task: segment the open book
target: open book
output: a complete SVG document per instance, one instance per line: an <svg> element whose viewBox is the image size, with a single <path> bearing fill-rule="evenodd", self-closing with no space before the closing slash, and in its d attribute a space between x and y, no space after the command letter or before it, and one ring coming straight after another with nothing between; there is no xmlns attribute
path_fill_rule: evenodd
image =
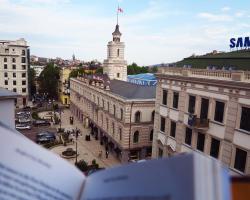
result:
<svg viewBox="0 0 250 200"><path fill-rule="evenodd" d="M43 200L47 199L56 200L124 200L140 200L144 199L161 200L230 200L229 177L227 171L216 161L210 159L198 154L185 154L176 156L166 159L153 160L139 163L134 163L103 170L95 173L87 177L76 168L65 160L32 142L28 139L3 126L0 126L0 199L8 200L9 199Z"/></svg>

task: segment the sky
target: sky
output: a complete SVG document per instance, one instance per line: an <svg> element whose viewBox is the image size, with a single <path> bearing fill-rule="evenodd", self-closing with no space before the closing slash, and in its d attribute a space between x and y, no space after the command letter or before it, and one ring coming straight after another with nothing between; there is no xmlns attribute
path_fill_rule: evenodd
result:
<svg viewBox="0 0 250 200"><path fill-rule="evenodd" d="M116 14L118 3L124 12L119 15L119 23L122 34L121 40L125 43L125 58L129 64L135 62L140 65L147 65L174 62L180 60L193 54L199 55L207 53L213 50L225 51L229 51L229 40L233 37L243 37L250 36L250 0L140 0L0 0L0 40L15 40L19 38L25 38L30 46L31 54L39 56L52 58L59 57L66 59L70 59L74 53L77 58L86 61L96 59L102 62L107 56L107 43L112 40L112 36L116 23Z"/></svg>

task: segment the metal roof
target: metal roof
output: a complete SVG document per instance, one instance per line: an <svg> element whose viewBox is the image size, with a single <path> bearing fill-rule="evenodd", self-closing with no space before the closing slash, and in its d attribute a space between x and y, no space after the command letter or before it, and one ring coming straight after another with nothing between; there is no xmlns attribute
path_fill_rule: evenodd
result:
<svg viewBox="0 0 250 200"><path fill-rule="evenodd" d="M14 99L20 96L20 95L16 93L0 87L0 99Z"/></svg>
<svg viewBox="0 0 250 200"><path fill-rule="evenodd" d="M135 84L128 82L117 80L110 80L110 91L113 93L128 99L155 99L156 87L157 86L146 86Z"/></svg>

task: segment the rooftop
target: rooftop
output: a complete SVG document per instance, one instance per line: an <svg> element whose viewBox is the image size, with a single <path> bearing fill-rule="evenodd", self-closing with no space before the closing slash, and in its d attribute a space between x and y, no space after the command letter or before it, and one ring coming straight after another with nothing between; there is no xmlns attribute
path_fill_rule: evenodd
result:
<svg viewBox="0 0 250 200"><path fill-rule="evenodd" d="M110 91L113 93L128 99L153 99L155 98L156 88L155 86L147 86L139 85L123 81L117 80L111 80L110 83Z"/></svg>
<svg viewBox="0 0 250 200"><path fill-rule="evenodd" d="M144 85L153 86L157 84L157 80L154 74L150 73L142 73L144 74L129 75L127 76L128 82L134 83L140 85Z"/></svg>

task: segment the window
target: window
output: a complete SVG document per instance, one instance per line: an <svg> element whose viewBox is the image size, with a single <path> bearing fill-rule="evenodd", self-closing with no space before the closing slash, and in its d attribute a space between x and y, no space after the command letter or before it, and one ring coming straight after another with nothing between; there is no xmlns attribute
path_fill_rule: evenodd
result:
<svg viewBox="0 0 250 200"><path fill-rule="evenodd" d="M9 53L9 49L5 49L5 53Z"/></svg>
<svg viewBox="0 0 250 200"><path fill-rule="evenodd" d="M163 157L163 151L160 147L158 150L158 156L159 158Z"/></svg>
<svg viewBox="0 0 250 200"><path fill-rule="evenodd" d="M120 53L119 55L120 51L119 48L118 50L117 48L117 57L119 57Z"/></svg>
<svg viewBox="0 0 250 200"><path fill-rule="evenodd" d="M123 120L123 109L121 107L120 112L120 119Z"/></svg>
<svg viewBox="0 0 250 200"><path fill-rule="evenodd" d="M13 80L13 85L16 85L16 80Z"/></svg>
<svg viewBox="0 0 250 200"><path fill-rule="evenodd" d="M107 111L109 111L109 102L107 102Z"/></svg>
<svg viewBox="0 0 250 200"><path fill-rule="evenodd" d="M8 73L6 71L4 74L4 77L8 77Z"/></svg>
<svg viewBox="0 0 250 200"><path fill-rule="evenodd" d="M140 122L140 114L141 116L140 111L137 111L135 114L135 121L136 123Z"/></svg>
<svg viewBox="0 0 250 200"><path fill-rule="evenodd" d="M245 170L245 168L246 162L247 152L238 148L236 148L236 153L235 157L234 168L242 172L246 171Z"/></svg>
<svg viewBox="0 0 250 200"><path fill-rule="evenodd" d="M173 137L175 137L176 131L176 122L172 121L171 122L171 126L170 135Z"/></svg>
<svg viewBox="0 0 250 200"><path fill-rule="evenodd" d="M25 53L25 50L22 50L22 54L24 57Z"/></svg>
<svg viewBox="0 0 250 200"><path fill-rule="evenodd" d="M104 109L104 99L102 99L102 106Z"/></svg>
<svg viewBox="0 0 250 200"><path fill-rule="evenodd" d="M165 132L165 119L166 118L162 117L161 118L160 131L163 132Z"/></svg>
<svg viewBox="0 0 250 200"><path fill-rule="evenodd" d="M174 108L178 109L178 103L179 97L179 93L175 92L174 91L173 98L173 108Z"/></svg>
<svg viewBox="0 0 250 200"><path fill-rule="evenodd" d="M8 80L5 80L5 85L8 85Z"/></svg>
<svg viewBox="0 0 250 200"><path fill-rule="evenodd" d="M138 143L139 139L139 131L136 131L133 136L133 143Z"/></svg>
<svg viewBox="0 0 250 200"><path fill-rule="evenodd" d="M13 78L16 78L16 73L13 73Z"/></svg>
<svg viewBox="0 0 250 200"><path fill-rule="evenodd" d="M155 112L154 110L151 114L151 121L154 122Z"/></svg>
<svg viewBox="0 0 250 200"><path fill-rule="evenodd" d="M26 77L26 73L22 73L22 77L25 78Z"/></svg>
<svg viewBox="0 0 250 200"><path fill-rule="evenodd" d="M26 63L26 58L24 57L22 57L22 63Z"/></svg>
<svg viewBox="0 0 250 200"><path fill-rule="evenodd" d="M7 64L4 64L4 69L7 69Z"/></svg>
<svg viewBox="0 0 250 200"><path fill-rule="evenodd" d="M162 90L162 103L163 105L167 105L167 93L168 95L167 90Z"/></svg>
<svg viewBox="0 0 250 200"><path fill-rule="evenodd" d="M192 114L194 114L195 110L195 106L196 98L195 96L191 96L190 94L189 99L188 112Z"/></svg>
<svg viewBox="0 0 250 200"><path fill-rule="evenodd" d="M16 92L17 91L16 88L13 88L13 92Z"/></svg>
<svg viewBox="0 0 250 200"><path fill-rule="evenodd" d="M210 155L215 158L218 158L219 154L220 141L214 138L212 138L210 151Z"/></svg>
<svg viewBox="0 0 250 200"><path fill-rule="evenodd" d="M117 78L121 77L120 76L120 73L117 73Z"/></svg>
<svg viewBox="0 0 250 200"><path fill-rule="evenodd" d="M216 101L215 111L214 120L222 123L223 122L224 112L225 103L223 102Z"/></svg>
<svg viewBox="0 0 250 200"><path fill-rule="evenodd" d="M197 143L197 149L203 152L204 150L205 139L205 135L201 133L198 132Z"/></svg>
<svg viewBox="0 0 250 200"><path fill-rule="evenodd" d="M113 112L114 118L116 115L116 107L117 106L113 105Z"/></svg>
<svg viewBox="0 0 250 200"><path fill-rule="evenodd" d="M201 101L201 105L200 118L203 119L207 119L208 117L208 112L209 104L209 100L204 98L202 98Z"/></svg>
<svg viewBox="0 0 250 200"><path fill-rule="evenodd" d="M122 128L119 128L119 140L122 140Z"/></svg>
<svg viewBox="0 0 250 200"><path fill-rule="evenodd" d="M22 85L26 85L26 81L22 81Z"/></svg>
<svg viewBox="0 0 250 200"><path fill-rule="evenodd" d="M12 69L16 69L16 65L12 65Z"/></svg>
<svg viewBox="0 0 250 200"><path fill-rule="evenodd" d="M22 70L26 70L26 65L22 65Z"/></svg>
<svg viewBox="0 0 250 200"><path fill-rule="evenodd" d="M109 121L107 117L106 120L106 126L108 132L109 126Z"/></svg>
<svg viewBox="0 0 250 200"><path fill-rule="evenodd" d="M25 93L26 92L26 88L22 88L22 92Z"/></svg>
<svg viewBox="0 0 250 200"><path fill-rule="evenodd" d="M153 130L154 132L153 128L150 132L150 135L149 140L152 141L153 141Z"/></svg>
<svg viewBox="0 0 250 200"><path fill-rule="evenodd" d="M250 120L250 108L244 107L242 107L241 118L240 125L240 129L247 130L245 131L250 131L250 122L249 124Z"/></svg>
<svg viewBox="0 0 250 200"><path fill-rule="evenodd" d="M12 58L12 62L15 63L16 63L16 59L14 58Z"/></svg>
<svg viewBox="0 0 250 200"><path fill-rule="evenodd" d="M112 134L116 133L115 132L115 126L113 121L112 123Z"/></svg>
<svg viewBox="0 0 250 200"><path fill-rule="evenodd" d="M187 127L186 128L185 142L185 143L191 146L192 138L192 129L191 129Z"/></svg>
<svg viewBox="0 0 250 200"><path fill-rule="evenodd" d="M7 58L4 58L4 62L7 62Z"/></svg>

